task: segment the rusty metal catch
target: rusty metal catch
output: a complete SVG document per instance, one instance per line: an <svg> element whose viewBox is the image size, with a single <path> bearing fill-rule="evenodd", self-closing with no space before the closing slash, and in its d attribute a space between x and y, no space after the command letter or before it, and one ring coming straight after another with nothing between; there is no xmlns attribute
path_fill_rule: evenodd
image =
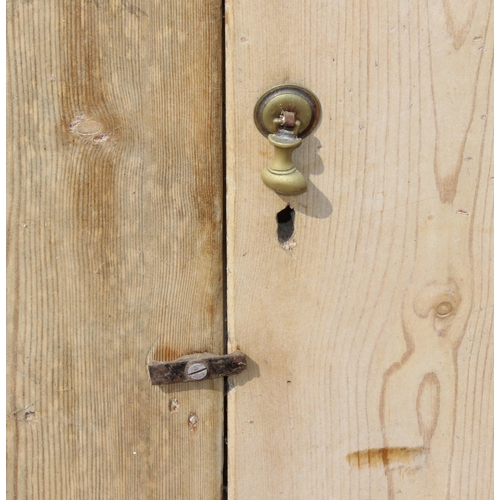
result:
<svg viewBox="0 0 500 500"><path fill-rule="evenodd" d="M183 356L173 361L167 362L151 361L148 366L151 381L153 385L160 385L195 381L235 375L246 369L246 356L240 351L236 351L230 354L220 356L209 353L200 353Z"/></svg>

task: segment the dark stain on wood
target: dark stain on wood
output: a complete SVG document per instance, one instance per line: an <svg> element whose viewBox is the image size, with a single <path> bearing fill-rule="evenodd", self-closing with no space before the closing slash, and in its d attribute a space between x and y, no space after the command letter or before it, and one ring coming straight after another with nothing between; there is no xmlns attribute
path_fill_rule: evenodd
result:
<svg viewBox="0 0 500 500"><path fill-rule="evenodd" d="M142 16L144 16L149 17L147 13L131 2L126 0L122 0L122 8L130 14L138 18Z"/></svg>
<svg viewBox="0 0 500 500"><path fill-rule="evenodd" d="M72 146L71 156L74 162L66 166L74 171L69 177L72 190L73 212L76 222L81 228L89 252L95 259L104 261L110 257L109 252L116 244L117 234L116 177L119 166L116 149L104 141L83 140L70 134L70 125L78 114L84 113L92 120L96 120L102 125L101 132L106 133L113 128L113 114L108 108L107 101L104 95L102 65L103 61L102 34L98 32L100 23L96 22L96 18L108 15L108 8L103 8L96 13L95 9L90 10L83 5L64 4L65 13L60 35L61 45L66 47L63 63L63 82L60 98L63 115L60 126L63 130L63 135Z"/></svg>
<svg viewBox="0 0 500 500"><path fill-rule="evenodd" d="M348 454L346 458L350 466L359 468L397 465L406 466L418 465L429 451L424 447L386 447L382 448L376 448L359 451Z"/></svg>

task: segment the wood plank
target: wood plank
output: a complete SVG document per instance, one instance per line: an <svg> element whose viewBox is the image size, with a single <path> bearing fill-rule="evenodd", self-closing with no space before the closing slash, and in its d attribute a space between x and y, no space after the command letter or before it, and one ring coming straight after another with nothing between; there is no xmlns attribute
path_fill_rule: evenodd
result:
<svg viewBox="0 0 500 500"><path fill-rule="evenodd" d="M209 380L187 387L178 384L167 388L151 387L147 369L147 360L168 360L197 351L223 354L222 233L222 14L219 0L95 0L81 1L34 0L8 3L9 136L8 141L8 295L9 299L8 408L8 499L217 498L221 496L223 457L223 381Z"/></svg>
<svg viewBox="0 0 500 500"><path fill-rule="evenodd" d="M228 298L230 350L239 347L249 358L247 371L235 378L229 396L229 499L292 498L345 499L492 498L492 109L492 3L488 0L457 2L322 1L298 2L228 0L226 18L228 147ZM324 113L319 129L294 153L294 161L308 179L308 192L293 198L280 197L263 185L258 172L270 162L273 149L254 127L252 113L256 100L271 86L288 82L308 87L320 98ZM284 250L276 238L276 213L289 203L295 210L295 240Z"/></svg>

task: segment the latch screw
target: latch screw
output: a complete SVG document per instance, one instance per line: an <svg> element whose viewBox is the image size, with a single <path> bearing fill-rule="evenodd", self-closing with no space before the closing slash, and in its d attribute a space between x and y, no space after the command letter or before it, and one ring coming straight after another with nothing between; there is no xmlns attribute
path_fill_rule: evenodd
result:
<svg viewBox="0 0 500 500"><path fill-rule="evenodd" d="M191 380L202 380L207 376L208 370L207 366L205 364L198 362L194 362L196 363L188 364L186 368L187 378Z"/></svg>

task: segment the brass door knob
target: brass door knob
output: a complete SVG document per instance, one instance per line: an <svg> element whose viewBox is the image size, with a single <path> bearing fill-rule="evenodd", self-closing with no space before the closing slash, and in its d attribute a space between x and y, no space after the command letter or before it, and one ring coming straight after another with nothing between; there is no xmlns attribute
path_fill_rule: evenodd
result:
<svg viewBox="0 0 500 500"><path fill-rule="evenodd" d="M277 193L283 195L295 195L303 193L307 189L306 180L293 164L291 157L294 150L302 143L302 139L308 135L315 129L319 122L321 114L321 107L318 99L311 91L298 86L285 84L274 87L267 91L257 102L254 111L254 121L259 131L268 138L271 144L275 147L273 160L269 166L261 172L262 179L266 185Z"/></svg>

